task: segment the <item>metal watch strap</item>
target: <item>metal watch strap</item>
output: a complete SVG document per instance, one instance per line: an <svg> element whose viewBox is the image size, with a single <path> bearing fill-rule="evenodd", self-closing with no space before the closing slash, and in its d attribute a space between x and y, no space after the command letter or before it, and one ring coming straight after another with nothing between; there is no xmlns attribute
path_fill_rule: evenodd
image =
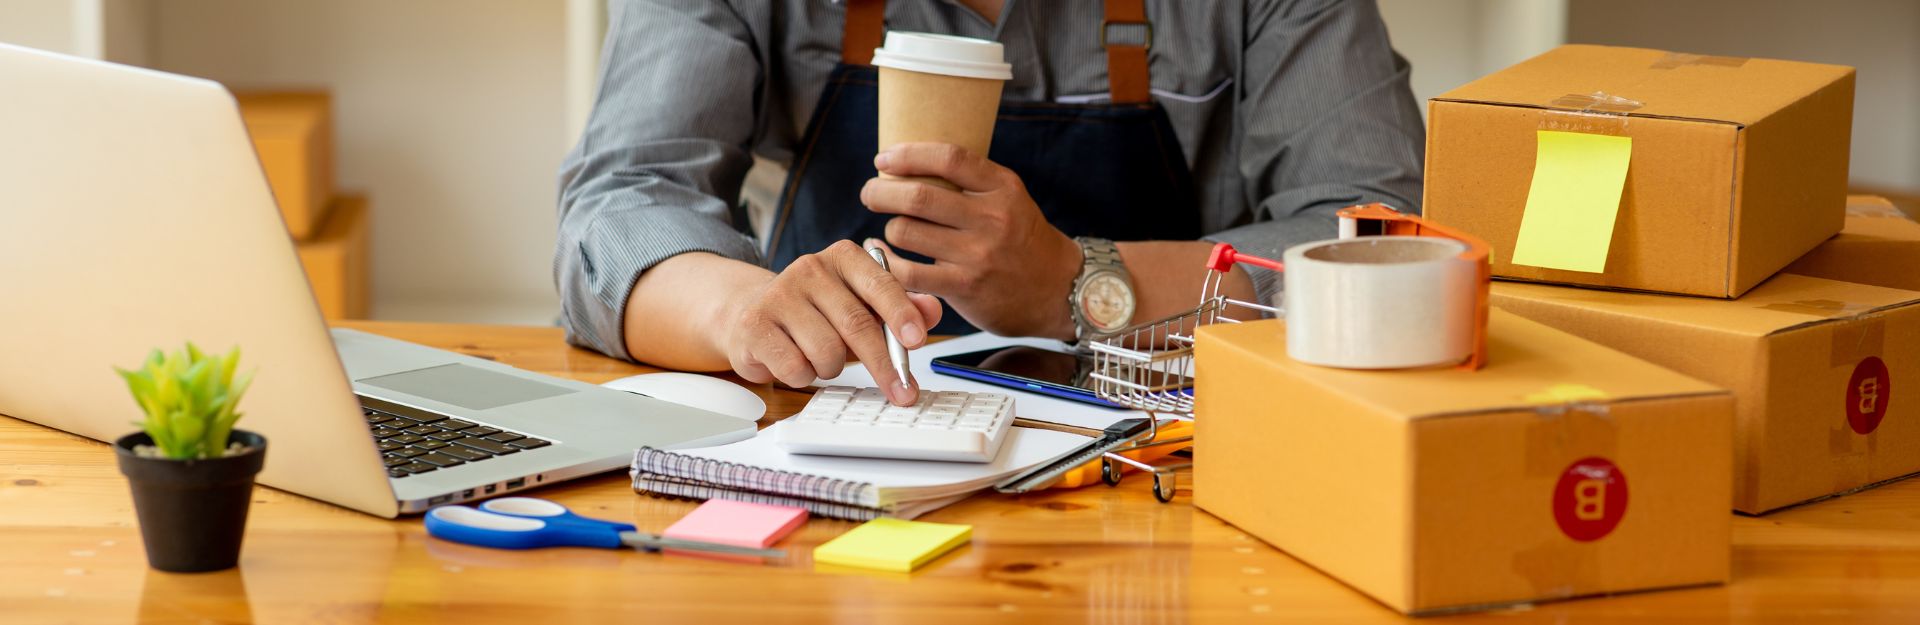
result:
<svg viewBox="0 0 1920 625"><path fill-rule="evenodd" d="M1079 246L1083 255L1082 269L1069 291L1068 302L1075 328L1076 344L1084 349L1087 342L1097 334L1091 323L1084 317L1079 300L1082 289L1082 283L1089 277L1102 270L1114 271L1130 277L1117 247L1112 240L1092 237L1075 237L1074 240Z"/></svg>
<svg viewBox="0 0 1920 625"><path fill-rule="evenodd" d="M1075 237L1074 241L1080 245L1083 255L1083 276L1086 272L1084 268L1089 264L1121 271L1126 271L1117 247L1114 242L1110 240L1090 237Z"/></svg>

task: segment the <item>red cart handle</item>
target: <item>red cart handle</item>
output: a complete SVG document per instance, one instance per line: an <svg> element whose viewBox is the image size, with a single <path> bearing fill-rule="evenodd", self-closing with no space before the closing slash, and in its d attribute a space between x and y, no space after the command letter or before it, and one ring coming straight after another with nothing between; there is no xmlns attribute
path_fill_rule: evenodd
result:
<svg viewBox="0 0 1920 625"><path fill-rule="evenodd" d="M1230 244L1222 242L1215 245L1206 264L1207 268L1213 271L1224 273L1230 271L1235 263L1244 263L1262 267L1275 271L1283 271L1284 267L1280 261L1239 253Z"/></svg>

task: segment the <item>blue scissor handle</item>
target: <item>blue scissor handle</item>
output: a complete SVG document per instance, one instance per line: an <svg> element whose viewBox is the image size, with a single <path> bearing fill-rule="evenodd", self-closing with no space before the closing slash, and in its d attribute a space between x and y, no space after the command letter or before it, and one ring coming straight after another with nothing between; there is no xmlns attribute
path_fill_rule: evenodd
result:
<svg viewBox="0 0 1920 625"><path fill-rule="evenodd" d="M560 519L505 515L457 505L435 508L427 513L424 523L429 535L446 540L478 546L505 549L527 549L556 546L576 546L610 548L623 548L620 524L581 518L571 521L550 522Z"/></svg>
<svg viewBox="0 0 1920 625"><path fill-rule="evenodd" d="M636 531L635 525L579 516L561 504L543 499L527 497L507 497L487 501L478 506L481 510L492 513L517 517L536 518L558 525L580 525L609 527L616 531Z"/></svg>

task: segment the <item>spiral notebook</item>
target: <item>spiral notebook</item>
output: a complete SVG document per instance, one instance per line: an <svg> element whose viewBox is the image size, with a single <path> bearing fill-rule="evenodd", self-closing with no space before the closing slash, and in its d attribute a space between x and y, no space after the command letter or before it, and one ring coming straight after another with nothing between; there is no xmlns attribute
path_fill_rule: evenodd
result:
<svg viewBox="0 0 1920 625"><path fill-rule="evenodd" d="M971 463L861 458L789 454L773 441L782 423L773 424L753 438L723 446L679 451L644 448L636 451L630 473L636 493L703 500L716 498L805 508L814 515L851 520L868 520L882 516L910 519L955 502L1026 469L1064 457L1087 442L1087 437L1064 432L1018 427L1010 429L1003 450L991 463Z"/></svg>

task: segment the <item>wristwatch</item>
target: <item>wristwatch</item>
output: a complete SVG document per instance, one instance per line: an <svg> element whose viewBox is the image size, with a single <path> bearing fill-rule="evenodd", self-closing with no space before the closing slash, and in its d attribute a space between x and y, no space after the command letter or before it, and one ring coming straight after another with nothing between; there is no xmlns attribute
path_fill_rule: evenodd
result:
<svg viewBox="0 0 1920 625"><path fill-rule="evenodd" d="M1082 270L1075 280L1069 296L1069 305L1074 323L1076 340L1083 343L1096 336L1121 330L1129 325L1135 313L1136 301L1131 278L1113 241L1089 237L1075 237L1075 241L1080 247L1083 257Z"/></svg>

